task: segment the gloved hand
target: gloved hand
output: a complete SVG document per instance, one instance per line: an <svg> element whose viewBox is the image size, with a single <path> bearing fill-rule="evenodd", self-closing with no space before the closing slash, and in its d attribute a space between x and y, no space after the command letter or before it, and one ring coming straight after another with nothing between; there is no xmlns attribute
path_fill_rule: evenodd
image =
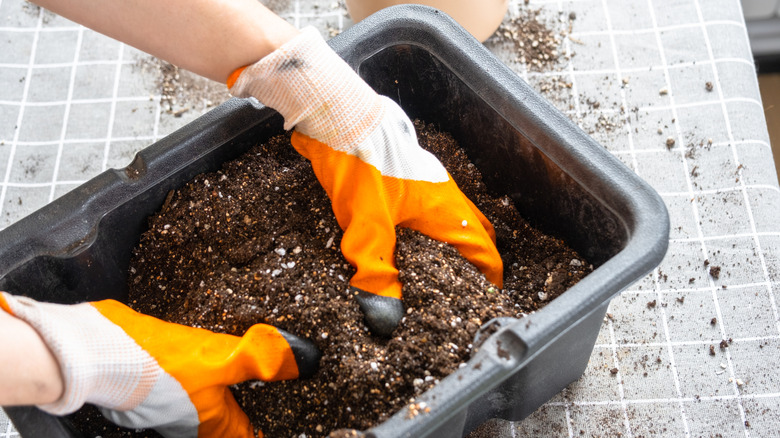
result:
<svg viewBox="0 0 780 438"><path fill-rule="evenodd" d="M0 292L0 308L30 324L41 336L58 361L64 381L64 395L54 403L38 407L56 416L72 413L88 402L97 405L105 416L115 423L129 428L152 428L167 437L254 437L253 427L233 397L228 386L248 380L270 381L312 376L318 365L320 354L312 344L293 335L264 324L253 325L242 338L171 323L138 313L114 300L68 305L50 304Z"/></svg>
<svg viewBox="0 0 780 438"><path fill-rule="evenodd" d="M413 125L400 107L388 98L378 95L331 49L314 28L306 28L301 34L258 62L234 72L228 80L231 93L239 97L253 97L281 113L285 120L285 129L297 128L291 140L297 151L311 161L316 176L329 195L335 215L344 232L341 247L344 256L357 270L349 282L365 315L367 324L375 334L389 336L404 314L398 272L394 261L395 225L411 228L438 240L452 244L496 285L501 288L503 266L495 245L495 233L490 223L462 193L439 161L418 145Z"/></svg>

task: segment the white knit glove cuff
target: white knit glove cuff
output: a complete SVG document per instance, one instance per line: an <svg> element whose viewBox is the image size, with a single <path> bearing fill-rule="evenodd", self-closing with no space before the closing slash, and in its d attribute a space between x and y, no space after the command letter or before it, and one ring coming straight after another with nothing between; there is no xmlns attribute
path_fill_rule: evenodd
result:
<svg viewBox="0 0 780 438"><path fill-rule="evenodd" d="M146 398L159 378L161 370L154 359L137 345L122 329L107 319L92 306L86 303L75 305L62 305L38 302L28 298L1 292L14 315L31 325L41 336L58 361L64 382L64 392L62 397L54 403L38 406L43 410L55 415L65 415L76 411L86 402L117 410L126 410L135 408Z"/></svg>
<svg viewBox="0 0 780 438"><path fill-rule="evenodd" d="M363 141L378 125L384 111L378 95L328 45L316 29L307 26L302 33L259 61L244 70L230 90L233 95L239 97L255 97L263 104L278 111L285 118L285 129L296 127L297 131L341 151L350 152L349 148Z"/></svg>

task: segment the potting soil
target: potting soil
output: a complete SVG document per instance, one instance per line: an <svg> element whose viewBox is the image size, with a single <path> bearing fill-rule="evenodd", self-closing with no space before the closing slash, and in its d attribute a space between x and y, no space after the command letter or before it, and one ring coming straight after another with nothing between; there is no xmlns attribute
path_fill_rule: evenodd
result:
<svg viewBox="0 0 780 438"><path fill-rule="evenodd" d="M524 220L506 195L488 192L477 169L450 136L418 120L415 124L421 146L436 154L464 192L492 222L496 231L498 248L504 262L504 289L499 290L452 247L412 231L399 228L396 255L407 313L389 340L370 335L356 301L348 294L348 280L355 271L343 258L339 245L342 234L325 193L314 176L310 164L293 149L287 134L257 145L239 159L224 164L222 170L198 176L181 189L171 193L159 213L149 218L149 225L133 255L129 275L130 305L138 311L169 321L241 336L254 323L267 323L314 341L323 354L317 374L311 379L268 383L247 381L232 388L235 397L254 425L270 437L322 437L340 429L365 430L383 421L466 362L474 351L473 338L480 326L498 316L521 317L542 307L594 269L560 240L537 231ZM90 407L70 417L92 436L155 436L152 431L131 431L107 425Z"/></svg>

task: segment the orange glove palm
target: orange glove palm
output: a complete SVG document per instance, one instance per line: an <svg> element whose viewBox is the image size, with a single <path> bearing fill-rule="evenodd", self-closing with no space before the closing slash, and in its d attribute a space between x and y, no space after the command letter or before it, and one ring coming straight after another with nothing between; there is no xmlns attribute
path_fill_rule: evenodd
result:
<svg viewBox="0 0 780 438"><path fill-rule="evenodd" d="M62 415L74 412L86 402L99 406L104 415L119 425L134 428L153 428L166 437L192 436L207 437L254 437L253 427L227 387L248 380L270 381L309 376L313 373L319 360L319 353L313 345L290 334L264 324L257 324L240 337L169 323L138 313L116 301L110 300L69 306L37 302L31 299L0 293L0 308L27 322L36 329L57 358L65 384L65 392L58 402L40 407L51 414Z"/></svg>
<svg viewBox="0 0 780 438"><path fill-rule="evenodd" d="M489 280L500 287L502 283L502 263L495 246L495 234L489 222L462 193L438 160L418 145L413 126L401 108L390 99L378 95L342 60L332 51L315 30L307 28L302 34L259 62L236 72L228 82L233 93L239 96L253 96L283 114L286 128L297 127L291 141L297 151L310 160L318 179L329 195L337 219L344 232L341 247L344 256L357 270L350 283L356 294L369 326L375 334L389 335L403 316L401 288L394 260L396 224L417 230L435 239L452 244L484 273Z"/></svg>

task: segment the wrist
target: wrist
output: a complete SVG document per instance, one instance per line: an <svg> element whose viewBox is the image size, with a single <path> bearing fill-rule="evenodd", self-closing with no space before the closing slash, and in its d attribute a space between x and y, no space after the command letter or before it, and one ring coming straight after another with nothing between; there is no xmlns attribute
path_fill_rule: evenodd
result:
<svg viewBox="0 0 780 438"><path fill-rule="evenodd" d="M50 403L57 401L63 395L64 385L58 362L37 331L27 323L5 311L0 310L0 343L5 350L0 359L0 367L3 371L0 375L0 405L24 405Z"/></svg>
<svg viewBox="0 0 780 438"><path fill-rule="evenodd" d="M228 89L231 89L240 75L246 68L273 53L301 34L300 30L286 22L282 22L276 31L267 32L263 35L258 37L261 41L257 42L260 49L255 52L250 52L260 56L259 58L255 57L245 57L231 73L227 77L225 81Z"/></svg>
<svg viewBox="0 0 780 438"><path fill-rule="evenodd" d="M160 375L155 361L127 336L121 328L110 321L89 303L67 305L39 302L29 298L2 293L0 303L7 312L30 326L37 333L56 361L62 384L60 395L51 402L41 401L35 404L43 410L54 415L64 415L74 412L87 402L103 407L129 409L143 401Z"/></svg>

